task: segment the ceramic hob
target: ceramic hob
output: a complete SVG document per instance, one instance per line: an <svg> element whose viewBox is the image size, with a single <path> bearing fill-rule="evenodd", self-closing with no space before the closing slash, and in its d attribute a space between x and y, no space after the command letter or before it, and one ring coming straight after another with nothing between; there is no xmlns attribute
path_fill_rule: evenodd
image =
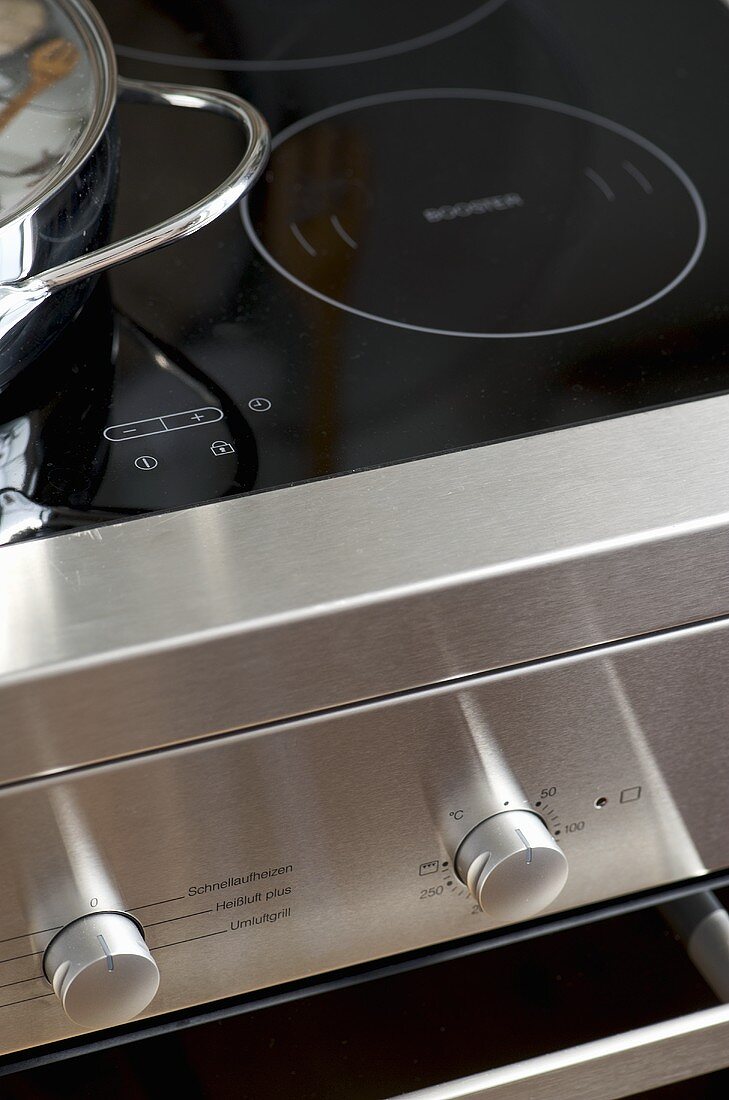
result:
<svg viewBox="0 0 729 1100"><path fill-rule="evenodd" d="M239 92L264 111L273 132L273 150L265 176L248 199L192 240L130 264L99 284L90 303L50 349L0 396L0 484L5 542L416 459L722 393L729 378L727 271L729 152L722 138L729 101L729 11L720 0L619 2L587 7L578 0L496 0L443 4L291 3L101 1L98 7L112 34L123 75L211 85ZM119 111L125 160L117 232L138 228L196 196L239 152L237 134L222 122L125 107Z"/></svg>

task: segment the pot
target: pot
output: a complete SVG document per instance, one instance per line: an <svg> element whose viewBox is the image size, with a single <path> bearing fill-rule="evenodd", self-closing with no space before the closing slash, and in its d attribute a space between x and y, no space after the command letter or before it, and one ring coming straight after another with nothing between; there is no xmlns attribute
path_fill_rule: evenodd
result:
<svg viewBox="0 0 729 1100"><path fill-rule="evenodd" d="M79 310L102 271L188 236L219 216L250 189L266 164L270 140L265 120L249 103L227 92L118 78L112 42L100 17L88 0L0 0L0 390L37 356ZM119 99L138 103L206 110L229 117L244 129L247 149L236 169L209 195L173 217L117 243L109 243L119 155L115 110Z"/></svg>

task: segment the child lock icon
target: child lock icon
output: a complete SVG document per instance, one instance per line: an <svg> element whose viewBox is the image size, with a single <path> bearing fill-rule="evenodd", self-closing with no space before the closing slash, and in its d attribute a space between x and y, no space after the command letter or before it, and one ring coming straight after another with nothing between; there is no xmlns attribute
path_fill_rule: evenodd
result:
<svg viewBox="0 0 729 1100"><path fill-rule="evenodd" d="M235 449L231 443L223 440L219 440L214 442L213 442L210 449L213 454L217 456L235 453Z"/></svg>

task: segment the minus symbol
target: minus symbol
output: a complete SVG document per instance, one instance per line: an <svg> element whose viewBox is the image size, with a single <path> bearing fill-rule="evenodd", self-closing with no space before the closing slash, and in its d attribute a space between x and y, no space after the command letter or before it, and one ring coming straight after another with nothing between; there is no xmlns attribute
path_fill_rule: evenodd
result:
<svg viewBox="0 0 729 1100"><path fill-rule="evenodd" d="M124 429L124 430L122 434L133 434L136 430L136 426L131 428Z"/></svg>

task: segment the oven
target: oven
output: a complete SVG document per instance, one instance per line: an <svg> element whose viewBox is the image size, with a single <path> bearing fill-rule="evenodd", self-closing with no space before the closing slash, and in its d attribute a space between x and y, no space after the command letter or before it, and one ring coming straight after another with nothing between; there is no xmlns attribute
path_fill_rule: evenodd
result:
<svg viewBox="0 0 729 1100"><path fill-rule="evenodd" d="M147 1057L177 1060L201 1080L239 1042L247 1051L227 1094L286 1095L281 1074L301 1066L289 1095L605 1098L633 1095L710 1074L729 1064L725 997L729 679L729 474L725 278L727 156L716 136L726 122L729 13L721 0L701 0L691 17L679 4L585 6L573 0L462 3L446 25L432 4L366 19L363 4L331 8L324 39L285 5L132 3L98 5L130 78L203 79L249 97L270 120L272 160L251 196L195 237L115 272L37 363L0 395L0 729L0 1069L8 1089L71 1087L79 1068L140 1085ZM122 147L137 146L120 190L119 231L190 202L240 156L238 136L220 119L169 124L164 113L121 111ZM616 55L633 76L616 80Z"/></svg>

